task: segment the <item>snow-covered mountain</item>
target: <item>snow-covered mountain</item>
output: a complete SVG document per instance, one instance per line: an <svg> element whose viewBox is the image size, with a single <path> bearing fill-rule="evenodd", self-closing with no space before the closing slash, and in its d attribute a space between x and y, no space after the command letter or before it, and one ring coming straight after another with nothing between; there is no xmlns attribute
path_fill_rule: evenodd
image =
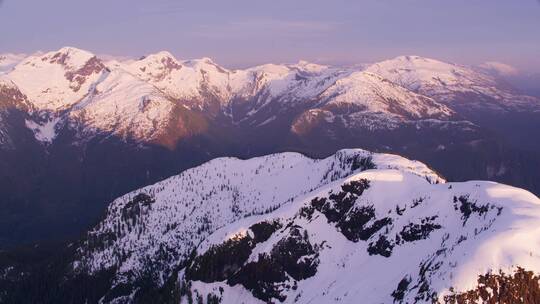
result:
<svg viewBox="0 0 540 304"><path fill-rule="evenodd" d="M51 52L41 55L34 55L26 58L16 65L7 75L31 101L39 111L48 111L57 112L68 108L81 99L89 93L89 88L99 79L100 75L104 72L105 68L99 59L94 55L89 52L74 48L66 47L56 51Z"/></svg>
<svg viewBox="0 0 540 304"><path fill-rule="evenodd" d="M318 100L317 106L304 112L293 122L292 131L300 134L307 128L311 128L313 123L317 124L321 115L327 122L342 121L348 128L383 129L395 129L407 123L433 119L441 121L449 121L455 116L455 112L432 98L417 94L370 72L360 71L339 79L317 96Z"/></svg>
<svg viewBox="0 0 540 304"><path fill-rule="evenodd" d="M112 202L103 221L90 231L76 251L71 278L87 275L111 274L110 285L100 297L100 303L127 303L140 299L150 289L167 288L179 303L188 303L200 298L206 303L358 303L359 299L364 303L443 303L466 295L470 300L486 302L501 294L506 297L516 292L499 287L486 293L484 288L495 288L500 280L509 280L514 284L529 284L538 289L540 269L539 245L540 199L527 191L491 182L475 181L449 184L424 164L394 155L372 153L362 150L343 150L325 159L311 159L296 153L282 153L246 160L219 158L153 185L129 193ZM481 280L484 274L491 280L489 284ZM528 271L535 277L526 282ZM520 290L525 298L531 290Z"/></svg>
<svg viewBox="0 0 540 304"><path fill-rule="evenodd" d="M76 131L78 140L100 135L114 136L142 143L173 143L190 135L202 132L215 121L229 121L229 124L259 127L286 120L293 132L308 128L305 124L319 121L316 117L351 128L386 129L416 121L434 119L443 121L464 119L460 112L473 108L497 110L538 110L540 106L538 99L520 95L498 84L493 77L469 68L414 56L401 57L371 65L364 71L358 68L337 68L302 62L290 65L269 64L242 70L227 70L208 58L196 60L179 60L166 51L152 54L135 61L119 62L104 62L89 52L66 46L60 50L25 58L5 75L28 99L37 113L35 121L28 124L36 131L40 126L60 132L63 127ZM200 116L196 123L185 118L178 119L179 111L188 116ZM172 128L184 131L170 134ZM472 93L477 97L470 101Z"/></svg>
<svg viewBox="0 0 540 304"><path fill-rule="evenodd" d="M488 72L455 64L447 63L432 59L415 56L401 56L396 58L376 63L366 68L366 70L377 74L391 81L420 94L426 95L446 104L457 111L474 110L507 111L520 110L524 111L528 110L539 111L538 102L536 98L521 95L506 84L500 82Z"/></svg>

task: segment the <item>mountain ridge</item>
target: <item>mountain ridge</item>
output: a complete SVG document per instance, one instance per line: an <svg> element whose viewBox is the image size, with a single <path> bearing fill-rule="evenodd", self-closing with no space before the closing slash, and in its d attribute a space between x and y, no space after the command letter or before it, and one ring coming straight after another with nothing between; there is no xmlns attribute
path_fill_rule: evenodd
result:
<svg viewBox="0 0 540 304"><path fill-rule="evenodd" d="M523 97L495 87L495 79L467 68L417 56L402 56L368 66L365 70L348 68L338 68L316 65L306 62L290 65L263 65L243 70L228 70L205 58L198 60L178 60L167 51L151 54L135 61L107 65L92 53L66 46L60 50L26 58L5 74L29 99L38 115L47 117L46 123L61 116L70 121L65 126L75 123L87 129L85 134L92 134L91 130L127 137L140 142L160 142L155 135L138 129L131 121L138 121L142 129L150 125L163 125L154 132L162 133L173 109L180 107L191 113L200 112L207 117L202 120L230 119L234 122L260 126L276 119L280 112L294 108L307 114L312 110L329 110L334 115L343 108L351 110L357 115L378 115L380 120L396 119L406 121L438 118L444 120L465 120L461 112L463 108L478 107L484 110L508 111L508 107L521 111L540 111L540 102L532 97ZM482 87L474 92L490 100L454 106L448 94L467 94L473 92L465 86ZM129 98L108 97L103 91L113 90L119 96L132 94ZM184 124L187 134L193 133L190 129L195 127ZM148 109L156 109L152 115L142 113ZM358 120L350 113L346 115L349 120ZM134 87L150 86L137 92ZM41 83L36 88L27 81ZM122 86L122 81L130 83L129 87ZM99 105L100 109L93 109L92 104ZM185 135L173 135L179 140ZM114 107L106 111L107 104ZM39 119L33 124L41 125ZM134 130L130 135L126 129Z"/></svg>

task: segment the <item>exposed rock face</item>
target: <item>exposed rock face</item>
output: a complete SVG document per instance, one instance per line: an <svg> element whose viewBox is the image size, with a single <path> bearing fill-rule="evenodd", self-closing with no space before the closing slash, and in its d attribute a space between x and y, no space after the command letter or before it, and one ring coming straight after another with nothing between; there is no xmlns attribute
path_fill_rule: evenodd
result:
<svg viewBox="0 0 540 304"><path fill-rule="evenodd" d="M98 58L94 56L87 61L83 66L76 70L72 71L67 71L65 75L66 79L68 79L72 83L70 86L71 89L76 92L80 90L81 86L86 82L88 77L92 76L94 74L98 74L106 69L104 65Z"/></svg>
<svg viewBox="0 0 540 304"><path fill-rule="evenodd" d="M20 130L23 120L29 117L32 107L27 98L17 87L14 83L6 79L0 77L0 150L13 150L17 148L15 143L17 140L16 136L25 137L18 133L22 133L26 130ZM19 138L24 140L26 138Z"/></svg>
<svg viewBox="0 0 540 304"><path fill-rule="evenodd" d="M30 106L27 98L10 80L0 78L0 100L2 101L0 104L0 111L5 111L11 109L19 109L25 111L30 111Z"/></svg>

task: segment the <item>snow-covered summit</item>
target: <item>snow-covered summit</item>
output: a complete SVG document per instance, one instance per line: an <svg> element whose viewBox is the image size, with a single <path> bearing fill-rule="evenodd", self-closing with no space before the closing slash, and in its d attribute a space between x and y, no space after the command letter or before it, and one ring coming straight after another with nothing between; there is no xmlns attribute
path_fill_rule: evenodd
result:
<svg viewBox="0 0 540 304"><path fill-rule="evenodd" d="M322 94L322 98L330 99L326 106L345 104L350 104L359 107L361 111L380 113L386 113L406 119L437 118L444 119L449 117L455 113L444 105L431 98L413 92L386 79L379 75L369 72L363 71L354 73L338 80Z"/></svg>
<svg viewBox="0 0 540 304"><path fill-rule="evenodd" d="M15 66L7 75L29 99L39 111L48 111L57 112L68 108L78 101L87 94L90 87L99 77L106 68L97 57L89 52L71 47L66 47L57 51L49 52L42 55L35 55L28 57Z"/></svg>
<svg viewBox="0 0 540 304"><path fill-rule="evenodd" d="M73 124L80 124L76 126L84 132L78 135L82 141L87 136L91 138L92 134L105 131L109 134L124 139L135 139L150 142L157 139L165 129L171 117L174 103L163 95L156 87L120 69L116 69L110 72L104 73L100 79L89 89L89 94L73 106L67 116Z"/></svg>
<svg viewBox="0 0 540 304"><path fill-rule="evenodd" d="M58 63L66 66L72 70L76 70L81 68L91 59L96 56L95 55L85 50L80 49L73 47L64 47L53 53L48 53L41 57L41 61L45 61L49 60L50 63Z"/></svg>
<svg viewBox="0 0 540 304"><path fill-rule="evenodd" d="M199 60L179 61L169 52L164 51L153 54L144 57L127 65L126 70L136 75L143 80L155 86L172 98L181 100L198 99L202 99L206 93L214 94L222 98L227 98L227 92L228 71L217 65L209 59L205 58Z"/></svg>
<svg viewBox="0 0 540 304"><path fill-rule="evenodd" d="M521 96L505 84L500 82L489 73L483 73L477 69L418 56L400 56L393 59L383 61L367 67L366 71L374 73L413 91L434 98L451 106L473 109L501 111L532 109L538 111L540 107L540 103L538 99L526 96Z"/></svg>
<svg viewBox="0 0 540 304"><path fill-rule="evenodd" d="M432 94L439 89L467 89L472 90L471 86L480 84L485 85L492 86L496 85L495 81L487 75L480 74L475 72L471 69L465 67L428 58L417 56L400 56L393 59L382 61L367 67L367 71L378 74L387 79L412 90L422 93L428 93Z"/></svg>

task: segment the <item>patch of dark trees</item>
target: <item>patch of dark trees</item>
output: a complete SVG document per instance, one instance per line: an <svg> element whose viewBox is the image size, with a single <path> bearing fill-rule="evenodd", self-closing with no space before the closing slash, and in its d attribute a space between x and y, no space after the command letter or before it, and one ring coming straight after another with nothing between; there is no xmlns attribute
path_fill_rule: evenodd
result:
<svg viewBox="0 0 540 304"><path fill-rule="evenodd" d="M364 156L356 154L351 156L344 153L339 153L335 154L339 161L338 165L340 170L334 170L336 169L334 164L327 170L323 176L323 179L334 181L340 178L342 178L351 173L358 170L363 171L377 168L371 156ZM348 173L345 175L342 173L344 172Z"/></svg>
<svg viewBox="0 0 540 304"><path fill-rule="evenodd" d="M489 273L479 276L477 280L478 284L476 288L462 292L457 292L450 288L451 294L444 297L444 304L451 304L486 303L490 304L495 303L507 303L536 304L540 302L540 276L536 275L533 271L529 271L520 267L512 274L508 274L501 271L498 273Z"/></svg>
<svg viewBox="0 0 540 304"><path fill-rule="evenodd" d="M219 245L212 246L203 254L195 257L190 265L186 270L186 278L189 280L195 280L202 281L207 283L225 280L238 271L248 259L256 245L265 241L278 229L283 225L277 221L271 222L262 222L252 225L249 229L253 232L253 236L247 235L240 237L234 237L226 241Z"/></svg>
<svg viewBox="0 0 540 304"><path fill-rule="evenodd" d="M423 218L420 223L410 223L403 227L399 234L396 238L396 243L401 244L401 243L418 241L419 240L427 239L430 233L435 230L442 228L442 226L434 221L439 217L437 216L432 216Z"/></svg>
<svg viewBox="0 0 540 304"><path fill-rule="evenodd" d="M278 222L261 222L250 227L254 237L247 235L241 238L227 240L222 244L212 247L205 253L194 258L190 266L186 270L185 281L199 280L208 283L213 282L224 281L231 286L239 284L248 290L257 298L267 302L277 300L282 302L287 298L281 293L284 290L297 288L297 281L311 277L316 274L318 263L317 248L310 243L307 231L296 225L285 228L289 230L287 235L277 242L269 252L259 254L255 261L247 262L256 245L267 240L276 230L282 227Z"/></svg>
<svg viewBox="0 0 540 304"><path fill-rule="evenodd" d="M489 211L493 209L497 209L497 216L501 214L503 208L495 206L491 204L480 204L477 202L470 199L468 195L463 195L458 197L456 196L453 197L454 209L462 214L461 218L463 222L464 227L471 215L475 214L478 216L484 216Z"/></svg>
<svg viewBox="0 0 540 304"><path fill-rule="evenodd" d="M409 276L405 276L398 284L397 288L391 294L394 299L394 303L400 303L404 298L406 292L412 280Z"/></svg>
<svg viewBox="0 0 540 304"><path fill-rule="evenodd" d="M305 216L310 219L315 209L326 216L328 223L336 223L336 226L347 239L354 242L361 240L365 241L382 228L392 223L391 219L387 217L380 219L376 219L375 210L374 206L353 206L357 200L369 186L369 182L366 178L346 183L341 186L342 192L329 194L328 198L323 197L321 198L317 197L312 200L309 207L305 207L301 209L300 214ZM372 225L368 225L371 221Z"/></svg>

